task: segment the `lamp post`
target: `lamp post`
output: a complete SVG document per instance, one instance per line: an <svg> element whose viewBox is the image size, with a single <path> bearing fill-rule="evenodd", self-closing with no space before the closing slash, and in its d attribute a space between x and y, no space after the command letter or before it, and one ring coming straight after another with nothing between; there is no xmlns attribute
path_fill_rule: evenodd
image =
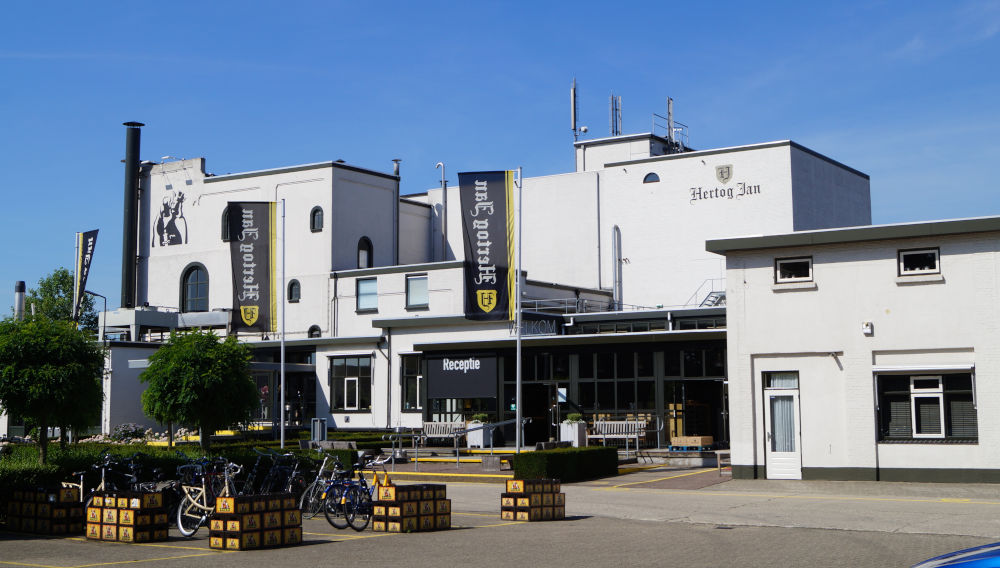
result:
<svg viewBox="0 0 1000 568"><path fill-rule="evenodd" d="M103 295L87 290L84 291L84 292L93 296L100 297L103 301L103 309L101 321L102 326L101 329L101 334L102 344L106 346L106 326L107 304L107 298Z"/></svg>

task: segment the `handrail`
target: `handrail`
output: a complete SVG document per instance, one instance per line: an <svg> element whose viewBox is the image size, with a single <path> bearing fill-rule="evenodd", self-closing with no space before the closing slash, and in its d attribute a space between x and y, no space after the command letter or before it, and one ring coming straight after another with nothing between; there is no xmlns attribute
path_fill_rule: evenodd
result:
<svg viewBox="0 0 1000 568"><path fill-rule="evenodd" d="M500 422L484 424L463 430L453 432L449 435L453 438L455 449L456 465L460 463L460 451L458 447L458 440L460 436L473 431L483 430L489 428L491 433L490 440L490 455L494 454L493 438L492 434L496 427L517 423L517 419L515 418ZM526 424L532 422L531 417L522 417L521 429Z"/></svg>

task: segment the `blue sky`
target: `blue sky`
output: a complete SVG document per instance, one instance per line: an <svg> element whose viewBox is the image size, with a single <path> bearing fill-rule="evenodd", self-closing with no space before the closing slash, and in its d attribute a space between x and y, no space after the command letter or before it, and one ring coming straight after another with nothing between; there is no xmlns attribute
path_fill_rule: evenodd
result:
<svg viewBox="0 0 1000 568"><path fill-rule="evenodd" d="M690 126L690 146L700 149L791 139L870 175L875 224L1000 214L997 170L1000 165L1000 1L908 2L747 2L743 3L473 2L172 2L19 2L6 5L0 27L0 239L0 306L12 306L14 281L25 280L30 287L58 266L72 266L75 231L101 229L89 289L109 296L109 308L119 305L124 121L143 121L142 159L159 161L161 156L206 157L208 171L219 174L337 159L368 168L391 172L391 158L402 158L402 192L417 193L439 184L438 160L446 162L452 183L457 171L523 167L526 177L573 170L568 89L575 76L579 85L580 120L595 138L608 134L608 96L613 90L623 100L623 132L649 132L652 113L666 114L666 97L674 98L676 119Z"/></svg>

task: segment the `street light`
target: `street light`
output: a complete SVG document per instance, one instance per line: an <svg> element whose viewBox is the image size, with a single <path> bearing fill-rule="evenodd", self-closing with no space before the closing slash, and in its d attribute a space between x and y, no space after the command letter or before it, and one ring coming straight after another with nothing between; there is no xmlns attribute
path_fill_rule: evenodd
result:
<svg viewBox="0 0 1000 568"><path fill-rule="evenodd" d="M84 290L85 293L94 296L102 298L104 307L102 316L102 327L101 332L102 344L106 345L106 326L107 304L107 298L103 295L88 290Z"/></svg>

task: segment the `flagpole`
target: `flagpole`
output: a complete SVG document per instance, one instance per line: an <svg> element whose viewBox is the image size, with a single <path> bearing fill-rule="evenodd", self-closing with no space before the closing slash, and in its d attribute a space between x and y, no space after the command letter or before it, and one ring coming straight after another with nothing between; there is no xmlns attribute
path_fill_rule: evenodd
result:
<svg viewBox="0 0 1000 568"><path fill-rule="evenodd" d="M522 344L521 275L522 225L521 207L523 191L522 168L518 166L517 171L518 199L517 204L518 233L517 238L517 255L515 276L516 314L515 320L516 324L516 396L515 400L516 412L516 448L515 453L519 453L523 444L522 401Z"/></svg>
<svg viewBox="0 0 1000 568"><path fill-rule="evenodd" d="M73 301L72 306L71 318L74 323L77 322L77 304L79 296L79 281L80 257L81 233L77 232L75 240L74 273Z"/></svg>
<svg viewBox="0 0 1000 568"><path fill-rule="evenodd" d="M286 418L285 409L285 402L286 398L285 383L285 310L286 304L285 291L285 199L281 199L281 297L280 334L280 445L281 449L285 449L285 422Z"/></svg>

